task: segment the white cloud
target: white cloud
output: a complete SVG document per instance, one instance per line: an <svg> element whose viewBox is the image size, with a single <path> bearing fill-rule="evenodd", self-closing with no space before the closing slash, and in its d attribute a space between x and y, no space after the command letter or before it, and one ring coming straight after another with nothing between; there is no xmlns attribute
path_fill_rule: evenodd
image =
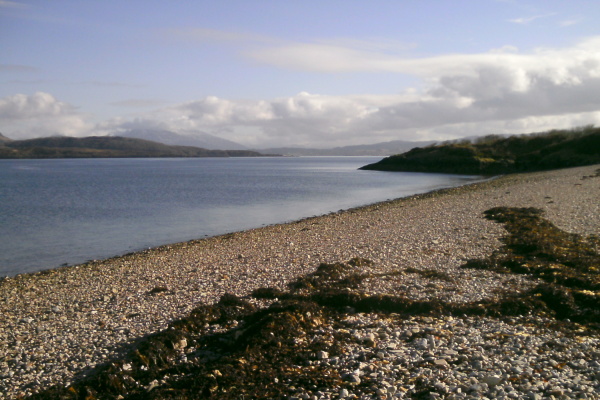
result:
<svg viewBox="0 0 600 400"><path fill-rule="evenodd" d="M69 104L59 101L50 94L42 92L37 92L32 95L18 94L6 97L0 99L0 119L2 123L2 132L14 139L55 135L69 135L78 136L86 133L90 127L86 121L86 117Z"/></svg>
<svg viewBox="0 0 600 400"><path fill-rule="evenodd" d="M386 65L394 59L385 55L336 45L311 43L299 43L273 48L256 50L248 54L255 60L280 67L313 72L339 72L382 71L387 69Z"/></svg>
<svg viewBox="0 0 600 400"><path fill-rule="evenodd" d="M600 123L600 36L589 38L566 48L538 48L526 53L508 45L479 54L449 54L425 58L407 58L391 54L389 45L380 47L350 42L345 44L341 42L279 47L260 54L264 62L280 63L287 68L306 69L318 72L361 71L376 73L382 71L408 74L421 80L423 89L407 89L401 93L382 95L359 95L337 96L302 92L292 96L259 100L234 100L212 96L163 108L132 118L119 118L97 125L95 132L108 133L112 130L140 128L168 129L183 133L202 131L252 147L265 147L283 145L300 145L319 147L369 143L398 139L435 139L459 137L472 134L513 133ZM88 128L85 118L77 110L46 93L37 93L31 96L17 95L0 100L0 118L6 123L26 123L39 128L36 133L50 130L57 133L81 135ZM9 137L11 132L0 126Z"/></svg>
<svg viewBox="0 0 600 400"><path fill-rule="evenodd" d="M30 96L19 94L0 99L0 116L5 120L17 120L26 119L34 117L42 117L55 116L66 113L70 113L74 110L70 105L58 101L50 94L42 92L38 92Z"/></svg>
<svg viewBox="0 0 600 400"><path fill-rule="evenodd" d="M423 139L443 140L443 138L456 138L474 136L480 136L488 134L516 134L548 131L554 129L565 129L592 124L596 125L600 125L600 112L590 112L586 113L580 113L560 115L538 116L532 116L508 121L504 120L490 121L484 123L478 122L459 123L451 125L447 125L434 130L425 131Z"/></svg>
<svg viewBox="0 0 600 400"><path fill-rule="evenodd" d="M398 56L416 45L383 39L377 40L357 40L341 38L333 40L320 40L315 42L301 43L281 43L275 46L255 48L247 51L246 55L254 60L284 68L315 72L325 72L329 73L340 72L405 72L411 68L411 62Z"/></svg>
<svg viewBox="0 0 600 400"><path fill-rule="evenodd" d="M515 126L532 127L537 122L539 126L550 126L552 121L563 124L568 120L585 123L595 123L600 109L600 37L593 37L568 48L539 48L524 54L510 46L480 54L454 54L425 58L401 59L391 55L329 45L294 46L262 53L263 59L321 72L358 71L391 71L419 76L428 85L424 91L410 90L398 95L331 96L303 93L291 97L257 101L238 101L211 97L178 105L162 110L159 117L175 129L199 129L250 145L247 130L253 131L251 140L281 144L336 145L398 139L401 134L419 132L424 136L448 135L458 132L453 127L476 127L482 134L489 133L491 126L495 131L512 130Z"/></svg>
<svg viewBox="0 0 600 400"><path fill-rule="evenodd" d="M307 134L311 136L318 133L335 133L336 127L351 118L355 118L364 110L364 106L357 106L352 100L301 93L296 96L271 100L243 101L236 101L212 97L186 103L164 109L159 114L160 120L165 121L171 129L179 131L201 130L215 134L226 134L228 139L237 140L248 143L246 134L249 130L253 132L255 142L260 137L266 141L293 141L297 142ZM244 131L244 137L238 137L240 131Z"/></svg>
<svg viewBox="0 0 600 400"><path fill-rule="evenodd" d="M569 19L561 21L559 24L562 27L568 27L576 25L582 22L582 18L572 18L574 19Z"/></svg>
<svg viewBox="0 0 600 400"><path fill-rule="evenodd" d="M562 49L537 48L529 53L520 53L514 46L506 46L483 53L475 54L447 54L433 57L413 58L383 52L371 51L356 47L347 47L340 45L316 43L298 43L252 51L248 55L258 61L284 68L314 72L334 73L345 72L388 72L413 75L423 78L436 78L452 74L475 75L480 68L486 66L493 67L497 66L530 70L549 70L578 63L581 57L589 57L598 58L598 51L600 43L600 37L592 37L570 48Z"/></svg>
<svg viewBox="0 0 600 400"><path fill-rule="evenodd" d="M548 14L537 15L526 17L521 17L513 19L510 19L509 22L525 25L530 23L536 20L550 17L556 15L556 13L546 13Z"/></svg>

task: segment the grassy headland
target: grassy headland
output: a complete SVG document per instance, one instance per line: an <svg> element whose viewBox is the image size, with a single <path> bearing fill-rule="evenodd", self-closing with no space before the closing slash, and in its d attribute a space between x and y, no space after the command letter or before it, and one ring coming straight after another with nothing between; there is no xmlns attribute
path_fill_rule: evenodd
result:
<svg viewBox="0 0 600 400"><path fill-rule="evenodd" d="M546 133L505 137L494 135L484 137L473 141L447 142L422 148L415 148L405 153L388 157L376 163L367 165L360 168L366 170L449 173L481 175L491 175L548 170L596 164L600 162L600 128L589 126L570 130L554 130Z"/></svg>

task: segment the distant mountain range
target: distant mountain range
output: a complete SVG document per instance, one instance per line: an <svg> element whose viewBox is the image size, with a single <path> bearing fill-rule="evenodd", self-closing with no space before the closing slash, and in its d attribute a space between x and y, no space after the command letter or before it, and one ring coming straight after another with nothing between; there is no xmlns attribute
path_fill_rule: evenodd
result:
<svg viewBox="0 0 600 400"><path fill-rule="evenodd" d="M107 136L94 136L81 138L69 137L51 137L23 140L11 140L0 134L0 158L126 158L149 157L250 157L263 156L259 152L247 150L212 150L189 146L173 146L142 139Z"/></svg>
<svg viewBox="0 0 600 400"><path fill-rule="evenodd" d="M422 147L434 144L437 141L411 141L398 140L394 141L384 142L374 144L346 146L324 149L293 147L280 147L255 150L263 153L288 155L293 156L388 156L403 153L417 147Z"/></svg>
<svg viewBox="0 0 600 400"><path fill-rule="evenodd" d="M238 143L203 132L195 132L187 134L182 134L168 130L154 129L132 129L116 132L106 137L118 137L144 140L172 146L200 148L204 150L243 151L252 151L267 155L304 156L386 156L403 153L413 148L428 146L437 142L434 141L408 141L400 140L370 144L327 148L279 147L260 149L250 149ZM51 138L28 139L38 142L29 142L25 140L13 140L0 134L0 146L6 145L11 142L24 142L20 144L14 144L10 147L23 146L41 146L40 140L47 140ZM6 151L0 151L0 157L7 158ZM52 146L56 147L58 142L51 142ZM67 140L69 137L59 137ZM68 146L74 146L71 141ZM55 151L55 157L60 157Z"/></svg>
<svg viewBox="0 0 600 400"><path fill-rule="evenodd" d="M420 141L418 142L398 140L373 144L348 146L322 149L316 148L290 147L279 147L260 149L251 149L264 154L278 154L290 156L388 156L405 152L415 147L421 147L435 143L435 141ZM183 135L169 130L151 129L134 129L118 132L113 136L129 137L150 140L170 145L202 147L208 149L235 150L248 150L248 148L238 143L220 138L203 132L195 132Z"/></svg>
<svg viewBox="0 0 600 400"><path fill-rule="evenodd" d="M203 132L195 132L188 134L180 134L169 130L151 129L133 129L125 131L120 131L109 136L116 136L134 138L148 140L169 145L184 146L190 146L213 150L249 150L248 148L238 143L228 140Z"/></svg>

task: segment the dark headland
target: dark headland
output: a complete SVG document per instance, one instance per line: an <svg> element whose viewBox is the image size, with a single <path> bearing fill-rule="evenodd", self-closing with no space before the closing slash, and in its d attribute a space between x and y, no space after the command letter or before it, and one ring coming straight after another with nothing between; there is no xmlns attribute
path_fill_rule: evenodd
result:
<svg viewBox="0 0 600 400"><path fill-rule="evenodd" d="M360 168L366 170L445 173L479 175L493 175L548 170L596 164L600 163L600 127L585 127L571 130L558 130L538 134L504 137L492 135L477 139L438 144L422 148L415 148L405 153L388 157L378 162Z"/></svg>

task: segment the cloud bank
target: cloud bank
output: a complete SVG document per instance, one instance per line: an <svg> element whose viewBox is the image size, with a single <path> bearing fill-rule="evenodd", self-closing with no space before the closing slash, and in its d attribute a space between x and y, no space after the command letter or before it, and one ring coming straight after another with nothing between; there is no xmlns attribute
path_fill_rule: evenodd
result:
<svg viewBox="0 0 600 400"><path fill-rule="evenodd" d="M203 131L253 147L300 145L316 147L371 143L399 139L447 139L477 134L502 133L517 133L600 123L600 36L585 39L568 48L539 48L525 54L510 46L478 54L451 54L419 58L404 58L389 50L389 46L370 46L348 42L268 44L247 54L254 61L290 70L323 74L346 73L394 73L416 77L421 83L419 88L406 88L403 92L386 95L372 95L366 94L342 96L302 92L288 97L259 100L234 100L211 96L155 110L152 114L140 115L135 118L106 121L96 126L96 132L106 132L134 126L169 129L181 132ZM37 93L31 96L17 95L0 100L0 116L3 121L38 123L47 130L62 129L62 134L76 134L89 127L86 119L73 107L59 101L47 93Z"/></svg>
<svg viewBox="0 0 600 400"><path fill-rule="evenodd" d="M42 92L37 92L31 95L18 94L0 99L0 119L2 132L14 139L57 135L80 136L87 134L92 126L87 120L88 118L71 105L60 101L50 94Z"/></svg>

